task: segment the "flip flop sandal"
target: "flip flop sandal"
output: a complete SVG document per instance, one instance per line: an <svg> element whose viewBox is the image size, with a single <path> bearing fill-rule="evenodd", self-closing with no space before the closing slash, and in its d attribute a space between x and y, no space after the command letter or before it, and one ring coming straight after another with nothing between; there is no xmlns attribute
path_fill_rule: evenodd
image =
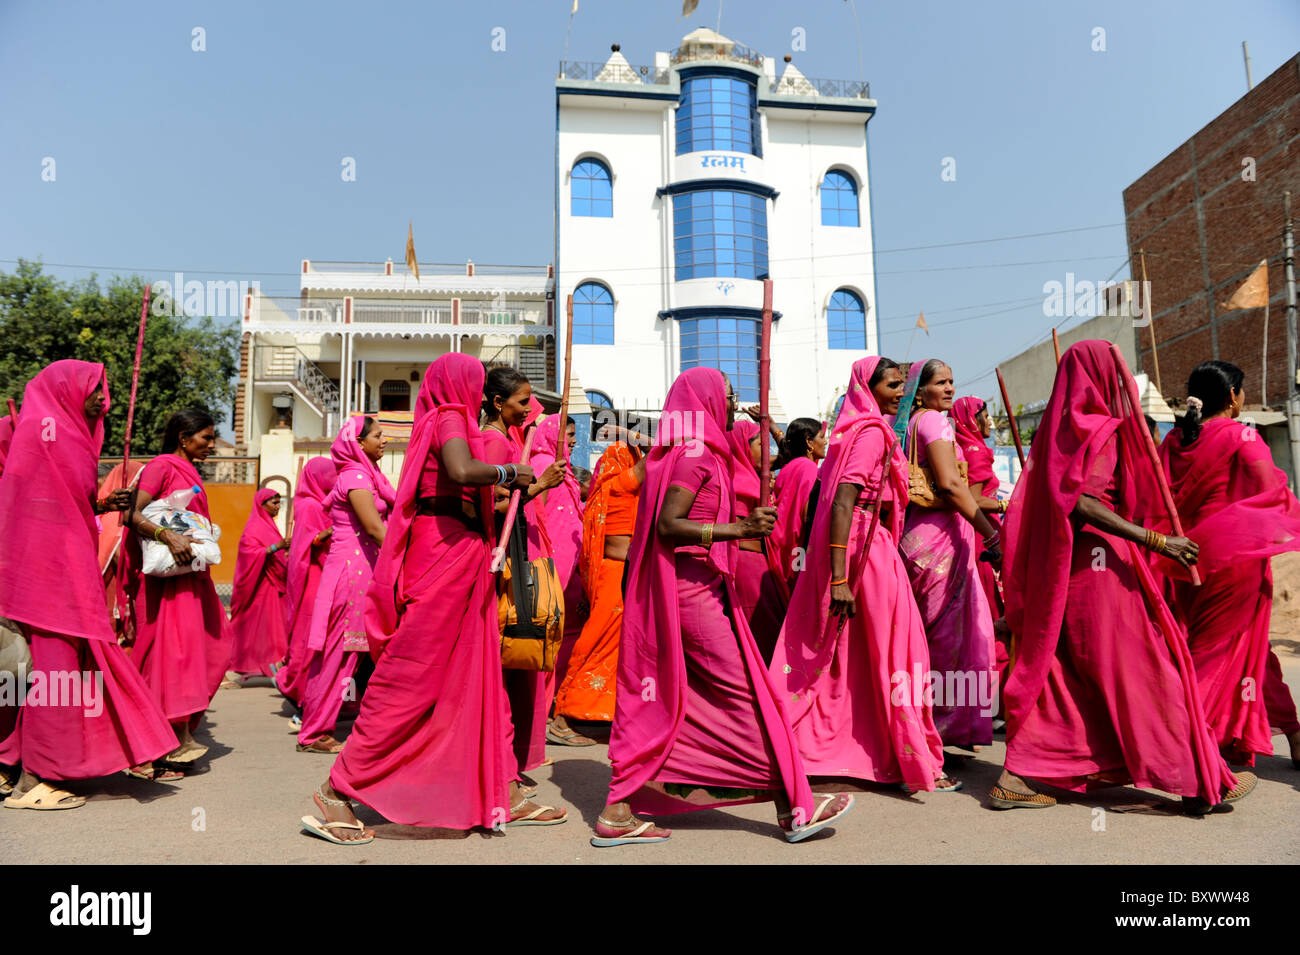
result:
<svg viewBox="0 0 1300 955"><path fill-rule="evenodd" d="M652 822L644 822L630 829L622 829L612 824L598 816L595 834L589 842L594 847L612 847L624 845L660 843L668 841L672 830L663 830L668 835L658 836L642 835L655 827ZM618 835L602 835L602 827L605 833L621 833Z"/></svg>
<svg viewBox="0 0 1300 955"><path fill-rule="evenodd" d="M300 715L295 714L288 721L289 725L295 734L301 730L302 724L302 720Z"/></svg>
<svg viewBox="0 0 1300 955"><path fill-rule="evenodd" d="M47 811L79 808L85 804L86 798L57 788L45 782L40 782L21 796L16 794L6 797L3 804L7 808L40 810ZM61 802L69 797L75 801L69 803Z"/></svg>
<svg viewBox="0 0 1300 955"><path fill-rule="evenodd" d="M183 765L192 763L203 756L207 754L209 748L192 740L188 740L172 752L167 754L158 761L178 765Z"/></svg>
<svg viewBox="0 0 1300 955"><path fill-rule="evenodd" d="M365 845L374 841L374 835L356 840L344 840L334 836L331 830L338 829L347 829L365 831L365 827L362 823L334 822L323 822L311 816L303 816L300 821L304 830L329 842L337 845L352 846Z"/></svg>
<svg viewBox="0 0 1300 955"><path fill-rule="evenodd" d="M933 791L938 793L955 792L962 790L965 784L961 781L945 775L938 780L936 780L936 786ZM937 783L947 779L948 785L944 786L937 785Z"/></svg>
<svg viewBox="0 0 1300 955"><path fill-rule="evenodd" d="M529 826L545 826L556 825L566 822L568 818L567 813L559 817L545 820L536 818L547 812L556 811L558 807L542 805L523 817L513 818L504 824L504 827ZM524 802L519 808L528 803Z"/></svg>
<svg viewBox="0 0 1300 955"><path fill-rule="evenodd" d="M16 784L17 778L11 779L0 771L0 797L8 796L13 792Z"/></svg>
<svg viewBox="0 0 1300 955"><path fill-rule="evenodd" d="M848 813L854 805L855 799L852 794L824 794L828 797L819 803L810 821L805 825L787 830L782 827L787 842L794 843L802 841L838 820ZM848 801L841 810L829 816L821 817L822 812L829 808L840 795L848 795ZM783 814L778 817L781 821L793 821L793 814Z"/></svg>
<svg viewBox="0 0 1300 955"><path fill-rule="evenodd" d="M147 772L142 772L132 768L124 769L125 774L131 777L147 781L164 782L176 781L184 778L184 772L156 764Z"/></svg>
<svg viewBox="0 0 1300 955"><path fill-rule="evenodd" d="M1002 809L1028 808L1032 809L1052 807L1056 805L1056 798L1040 793L1029 795L1020 793L995 785L989 792L989 798L993 808Z"/></svg>
<svg viewBox="0 0 1300 955"><path fill-rule="evenodd" d="M320 744L324 743L324 739L318 739L309 744L304 744L300 743L296 744L296 752L314 753L330 755L336 755L342 751L343 743L339 743L337 749L323 748ZM331 744L325 743L325 748Z"/></svg>
<svg viewBox="0 0 1300 955"><path fill-rule="evenodd" d="M567 735L554 730L548 725L546 732L546 740L549 744L577 747L584 747L597 745L596 741L581 735L570 728Z"/></svg>

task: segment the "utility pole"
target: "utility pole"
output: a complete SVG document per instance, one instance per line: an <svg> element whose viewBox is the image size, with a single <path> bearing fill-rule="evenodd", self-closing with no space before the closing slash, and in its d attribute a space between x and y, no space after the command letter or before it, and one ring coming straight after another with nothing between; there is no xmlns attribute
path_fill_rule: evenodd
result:
<svg viewBox="0 0 1300 955"><path fill-rule="evenodd" d="M1287 424L1293 476L1293 491L1300 491L1300 400L1297 396L1297 368L1296 361L1297 339L1297 298L1294 262L1294 244L1291 211L1291 193L1287 190L1284 194L1284 205L1285 217L1283 233L1286 306L1288 389L1287 414Z"/></svg>
<svg viewBox="0 0 1300 955"><path fill-rule="evenodd" d="M1248 89L1248 91L1253 89L1253 82L1251 77L1250 60L1248 52L1247 41L1242 41L1242 45Z"/></svg>

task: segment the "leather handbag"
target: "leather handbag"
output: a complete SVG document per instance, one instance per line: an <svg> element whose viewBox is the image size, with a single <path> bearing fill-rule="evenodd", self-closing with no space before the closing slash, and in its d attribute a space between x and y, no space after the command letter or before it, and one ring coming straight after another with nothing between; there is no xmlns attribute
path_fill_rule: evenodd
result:
<svg viewBox="0 0 1300 955"><path fill-rule="evenodd" d="M520 506L508 540L506 553L497 583L499 625L503 668L550 672L554 670L563 634L564 618L563 590L552 558L527 559L527 524L524 510Z"/></svg>
<svg viewBox="0 0 1300 955"><path fill-rule="evenodd" d="M909 465L909 501L919 507L933 509L940 506L937 484L930 466L918 464L918 438L914 428L910 442L908 459ZM957 460L958 470L963 481L968 481L968 463L962 460ZM954 456L957 450L954 442ZM919 413L915 418L919 420Z"/></svg>

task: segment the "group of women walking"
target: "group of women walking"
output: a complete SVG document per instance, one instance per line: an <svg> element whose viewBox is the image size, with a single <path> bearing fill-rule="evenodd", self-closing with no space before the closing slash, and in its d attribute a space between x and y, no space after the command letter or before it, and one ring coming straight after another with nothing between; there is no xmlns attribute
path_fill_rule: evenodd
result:
<svg viewBox="0 0 1300 955"><path fill-rule="evenodd" d="M177 778L203 751L191 733L226 670L267 673L301 712L297 750L336 756L302 827L333 844L363 845L375 837L355 816L354 799L396 824L462 829L564 824L568 811L536 802L530 771L547 762L546 745L593 746L608 723L611 784L591 842L600 847L662 842L672 833L649 819L711 807L770 801L784 838L795 843L842 820L855 803L846 781L912 791L957 792L960 761L993 742L995 717L1006 719L1006 765L987 799L995 809L1050 807L1044 785L1071 792L1130 784L1179 796L1187 813L1206 814L1251 792L1253 763L1282 731L1300 759L1300 722L1268 642L1272 555L1300 548L1300 506L1254 431L1234 421L1245 399L1241 370L1218 361L1199 366L1189 382L1188 412L1155 455L1124 360L1107 343L1082 341L1066 351L1027 462L1010 498L998 495L984 402L957 396L952 367L936 358L900 366L884 356L856 361L833 424L803 417L769 436L739 410L730 381L716 369L692 368L673 381L654 440L624 432L603 452L585 491L566 464L574 424L542 414L526 376L453 352L428 367L397 488L380 471L386 437L373 417L348 418L326 457L310 461L297 479L293 536L282 537L275 522L280 496L260 491L240 545L229 624L205 570L163 578L138 573L138 539L153 538L188 560L188 538L142 518L146 502L192 486L191 511L207 508L196 465L212 446L211 419L181 413L135 488L97 498L94 478L107 396L102 366L60 361L33 379L11 438L0 420L0 613L23 628L36 668L62 666L105 675L105 717L27 710L0 743L0 763L22 766L10 798L72 806L79 798L48 783L124 770L155 779ZM528 561L550 561L563 594L563 634L552 671L502 668L498 543L513 491L519 495ZM95 557L96 511L126 510L126 550L120 611ZM24 579L56 567L80 589L58 607L36 598ZM780 439L772 504L766 503L757 468L763 441ZM42 442L37 423L51 414L69 439ZM346 716L356 717L345 743L334 734Z"/></svg>

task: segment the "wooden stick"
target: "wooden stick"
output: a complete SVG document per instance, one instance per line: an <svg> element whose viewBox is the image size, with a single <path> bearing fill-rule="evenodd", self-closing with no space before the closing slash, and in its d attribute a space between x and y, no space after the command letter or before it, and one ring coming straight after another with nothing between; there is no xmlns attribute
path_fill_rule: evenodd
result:
<svg viewBox="0 0 1300 955"><path fill-rule="evenodd" d="M1147 462L1152 467L1158 487L1175 535L1181 537L1185 536L1166 476L1161 465L1153 437L1142 416L1140 401L1136 383L1131 374L1127 374L1127 367L1119 347L1112 342L1110 348L1118 367L1125 370L1122 378L1131 413L1134 417L1139 431L1145 436L1141 443L1144 449ZM1200 586L1201 580L1198 571L1194 566L1188 568L1191 576L1193 586Z"/></svg>
<svg viewBox="0 0 1300 955"><path fill-rule="evenodd" d="M1052 338L1056 363L1059 367L1061 360L1061 349L1057 329L1053 327L1052 332Z"/></svg>
<svg viewBox="0 0 1300 955"><path fill-rule="evenodd" d="M569 454L567 438L567 416L570 400L573 316L573 298L571 294L566 297L566 325L564 363L564 375L565 379L559 411L559 419L557 425L557 459L569 466Z"/></svg>
<svg viewBox="0 0 1300 955"><path fill-rule="evenodd" d="M769 505L771 484L769 391L770 385L770 362L773 290L773 281L769 278L763 280L763 301L759 367L760 449L760 496L758 505L765 507Z"/></svg>
<svg viewBox="0 0 1300 955"><path fill-rule="evenodd" d="M16 426L18 415L18 410L14 399L10 398L7 401L8 408L11 419L11 424Z"/></svg>
<svg viewBox="0 0 1300 955"><path fill-rule="evenodd" d="M1001 394L1007 414L1013 439L1021 467L1023 468L1025 463L1025 456L1022 445L1017 422L1011 405L1003 376L999 368L995 368L996 374Z"/></svg>
<svg viewBox="0 0 1300 955"><path fill-rule="evenodd" d="M145 285L134 361L131 387L125 429L123 463L123 471L124 477L127 472L130 460L130 451L133 426L133 420L136 403L141 360L151 292L151 285Z"/></svg>
<svg viewBox="0 0 1300 955"><path fill-rule="evenodd" d="M295 479L288 498L288 509L286 515L286 526L285 537L291 537L292 531L294 513L295 509L294 504L296 494L300 484L305 462L305 456L299 455Z"/></svg>

